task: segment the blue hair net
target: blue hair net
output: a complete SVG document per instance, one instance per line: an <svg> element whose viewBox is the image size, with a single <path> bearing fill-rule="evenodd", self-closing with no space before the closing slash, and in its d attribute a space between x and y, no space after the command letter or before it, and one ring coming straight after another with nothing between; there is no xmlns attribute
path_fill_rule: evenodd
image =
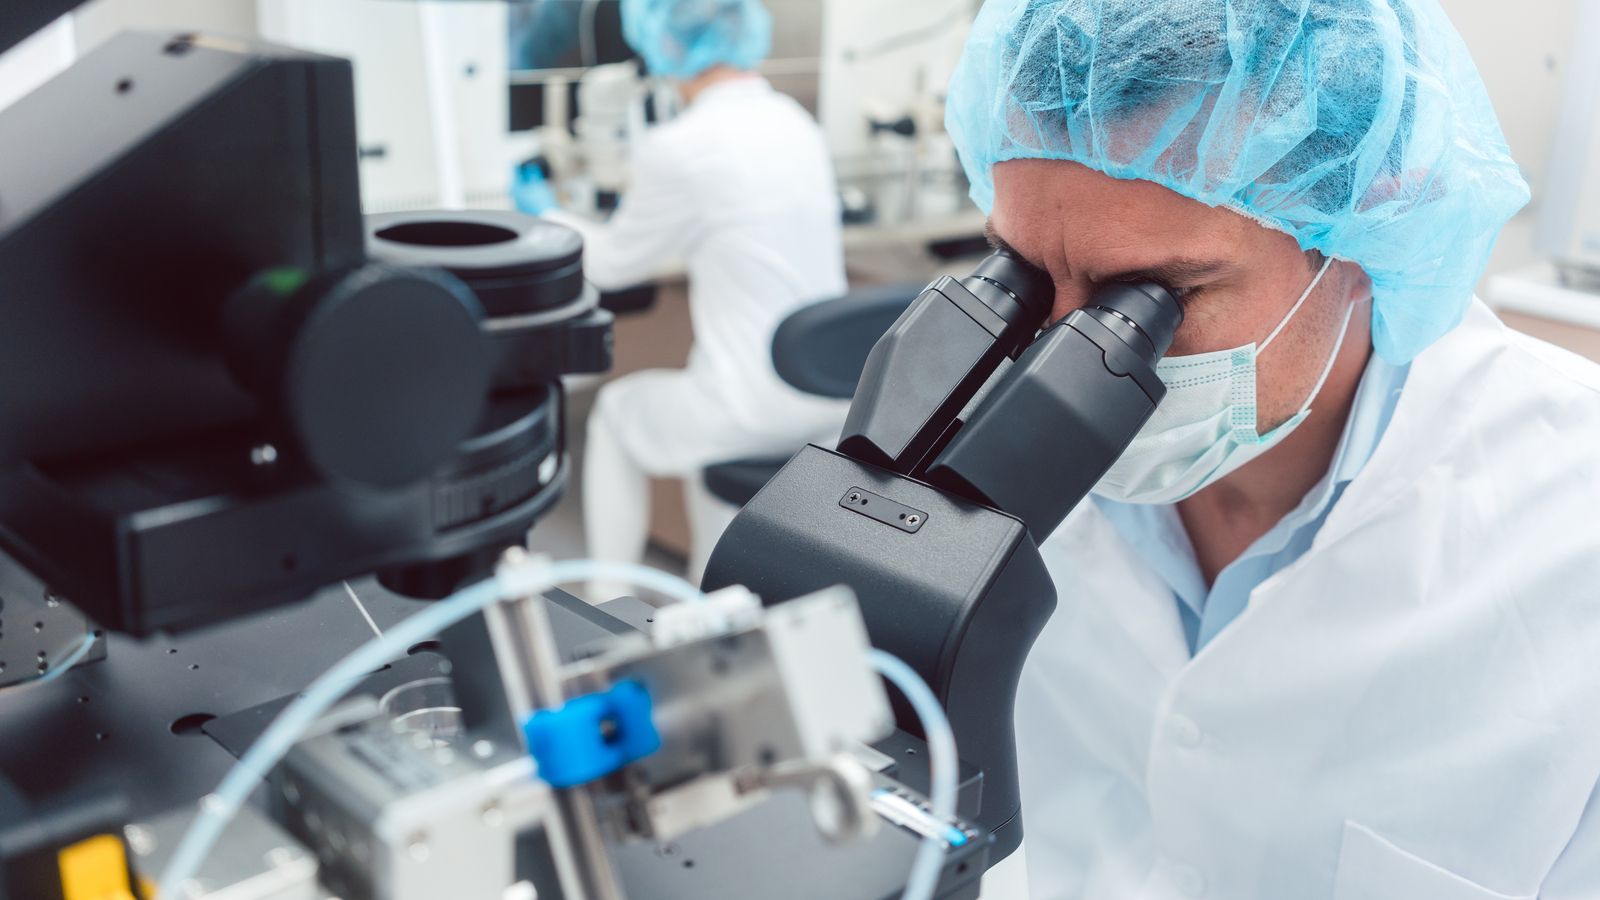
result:
<svg viewBox="0 0 1600 900"><path fill-rule="evenodd" d="M1230 208L1296 238L1302 247L1360 264L1374 282L1374 347L1391 363L1409 361L1463 318L1499 230L1530 197L1468 51L1435 0L988 0L976 20L948 96L947 121L979 205L987 212L994 202L993 164L1019 158L1068 159L1117 178L1148 180L1211 206Z"/></svg>
<svg viewBox="0 0 1600 900"><path fill-rule="evenodd" d="M741 69L754 69L771 51L772 17L759 0L622 0L621 9L624 36L629 45L642 56L648 69L654 74L669 78L688 79L718 64Z"/></svg>

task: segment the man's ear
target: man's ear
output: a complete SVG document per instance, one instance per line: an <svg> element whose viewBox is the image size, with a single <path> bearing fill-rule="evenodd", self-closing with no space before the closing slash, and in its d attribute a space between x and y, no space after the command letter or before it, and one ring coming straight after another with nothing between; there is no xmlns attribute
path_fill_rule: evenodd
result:
<svg viewBox="0 0 1600 900"><path fill-rule="evenodd" d="M1359 303L1366 300L1372 296L1372 282L1370 277L1359 264L1345 260L1335 260L1335 266L1340 277L1338 283L1342 285L1345 302L1350 303Z"/></svg>

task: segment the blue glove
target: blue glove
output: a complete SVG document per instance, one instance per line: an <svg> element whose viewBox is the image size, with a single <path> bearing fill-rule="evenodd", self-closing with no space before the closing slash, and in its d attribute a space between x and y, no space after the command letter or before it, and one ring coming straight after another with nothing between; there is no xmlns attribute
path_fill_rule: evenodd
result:
<svg viewBox="0 0 1600 900"><path fill-rule="evenodd" d="M515 170L511 190L511 195L515 208L521 212L531 215L539 215L551 210L559 208L559 203L552 187L545 176L542 167L536 163L529 162L518 165Z"/></svg>

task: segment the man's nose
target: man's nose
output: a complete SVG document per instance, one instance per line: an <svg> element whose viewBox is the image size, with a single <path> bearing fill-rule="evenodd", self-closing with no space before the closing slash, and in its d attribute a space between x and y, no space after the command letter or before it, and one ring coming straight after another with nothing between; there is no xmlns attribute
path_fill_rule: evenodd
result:
<svg viewBox="0 0 1600 900"><path fill-rule="evenodd" d="M1095 287L1085 279L1057 280L1055 283L1055 296L1049 318L1049 323L1053 324L1078 309L1086 305Z"/></svg>

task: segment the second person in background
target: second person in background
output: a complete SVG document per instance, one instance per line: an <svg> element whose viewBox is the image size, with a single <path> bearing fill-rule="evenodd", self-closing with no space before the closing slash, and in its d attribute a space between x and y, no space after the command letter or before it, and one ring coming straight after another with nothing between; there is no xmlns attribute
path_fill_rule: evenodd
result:
<svg viewBox="0 0 1600 900"><path fill-rule="evenodd" d="M674 120L652 129L632 148L628 189L614 217L604 225L571 221L584 235L586 276L601 289L618 289L650 280L681 262L687 271L694 341L686 369L643 371L617 379L601 388L588 428L583 480L585 529L589 555L601 560L638 561L647 541L650 476L686 478L692 538L691 576L696 578L723 524L699 482L703 467L732 459L792 452L809 441L836 439L847 404L804 395L779 379L770 357L773 333L784 317L804 305L843 294L846 288L836 181L823 135L811 115L754 71L770 50L772 19L759 0L621 0L624 36L653 75L677 82L687 110Z"/></svg>

